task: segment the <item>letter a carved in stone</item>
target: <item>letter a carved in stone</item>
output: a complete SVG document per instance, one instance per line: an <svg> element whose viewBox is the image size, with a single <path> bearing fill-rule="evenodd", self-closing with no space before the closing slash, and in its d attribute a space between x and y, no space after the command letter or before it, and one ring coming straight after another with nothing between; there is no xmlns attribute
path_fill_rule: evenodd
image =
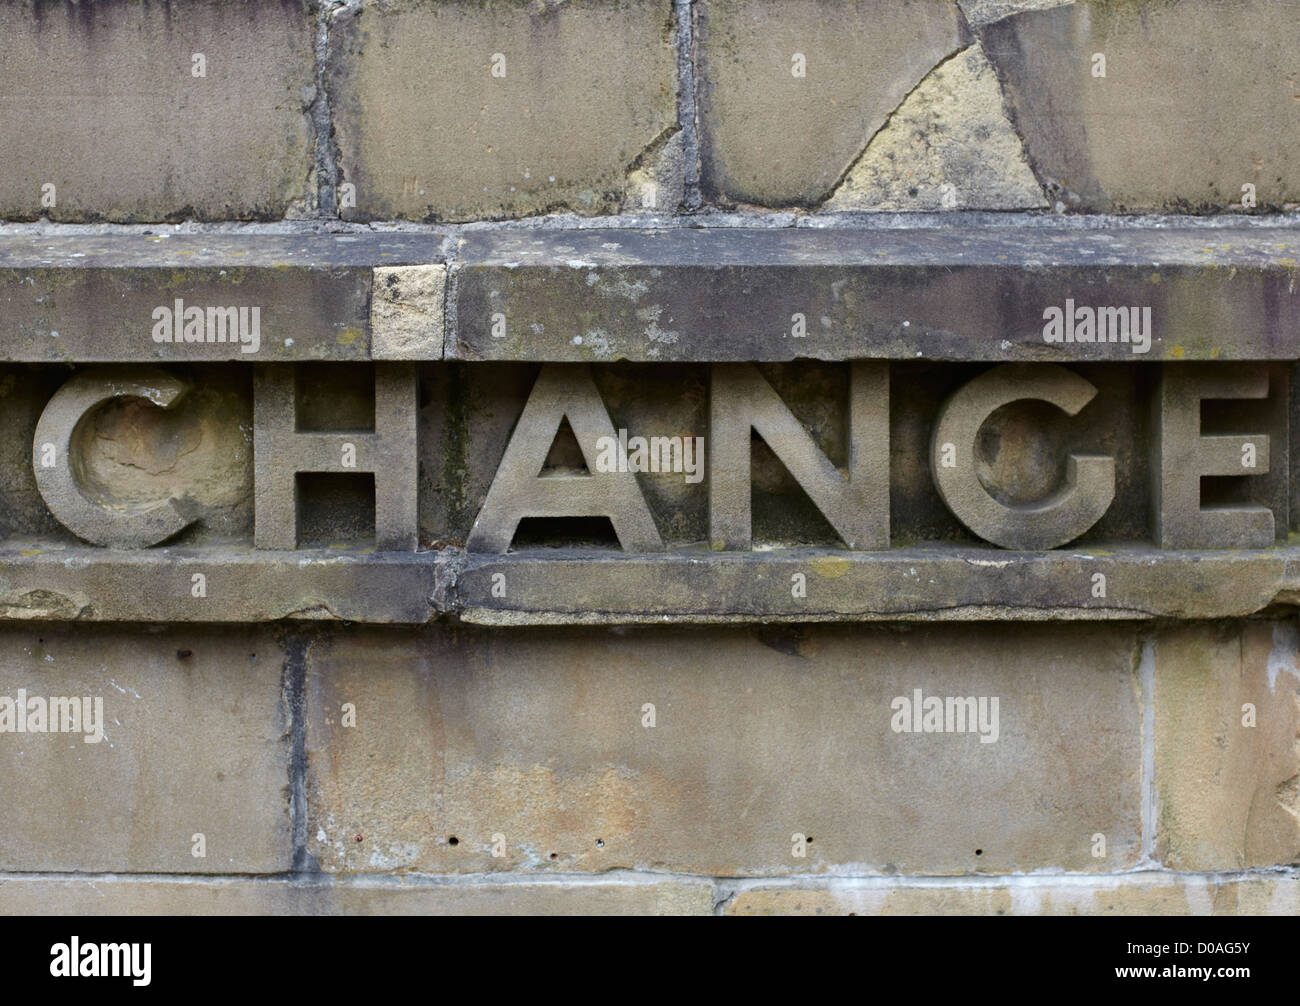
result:
<svg viewBox="0 0 1300 1006"><path fill-rule="evenodd" d="M638 552L662 551L663 544L653 518L632 472L597 472L597 442L604 438L617 439L612 422L586 365L547 364L542 369L509 442L486 499L466 543L470 551L503 553L508 550L520 520L526 517L609 517L623 550ZM561 423L567 417L591 475L540 475Z"/></svg>

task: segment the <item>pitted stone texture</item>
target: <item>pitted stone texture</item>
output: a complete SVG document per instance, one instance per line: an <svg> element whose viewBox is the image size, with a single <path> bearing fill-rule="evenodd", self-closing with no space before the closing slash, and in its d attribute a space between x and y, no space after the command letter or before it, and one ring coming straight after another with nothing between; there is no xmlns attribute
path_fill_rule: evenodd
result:
<svg viewBox="0 0 1300 1006"><path fill-rule="evenodd" d="M717 200L773 206L813 206L825 198L900 102L936 64L959 49L967 38L959 11L949 0L847 0L841 3L812 3L805 0L704 0L697 4L702 180L706 196ZM802 56L804 76L795 76Z"/></svg>
<svg viewBox="0 0 1300 1006"><path fill-rule="evenodd" d="M1236 3L1159 2L1149 3L1079 0L1074 4L1016 14L980 28L981 40L1002 81L1011 115L1039 178L1065 207L1101 211L1208 211L1242 206L1244 184L1254 185L1258 208L1281 207L1300 202L1300 131L1296 130L1300 22L1291 6L1268 0L1242 0ZM1096 55L1105 56L1105 78L1093 76Z"/></svg>
<svg viewBox="0 0 1300 1006"><path fill-rule="evenodd" d="M444 338L444 306L446 267L440 264L378 268L374 269L370 320L371 325L372 357L377 360L429 360L441 358Z"/></svg>
<svg viewBox="0 0 1300 1006"><path fill-rule="evenodd" d="M823 208L831 211L868 210L1029 209L1049 205L1026 160L1021 142L1006 116L996 75L980 47L974 44L934 69L894 112Z"/></svg>
<svg viewBox="0 0 1300 1006"><path fill-rule="evenodd" d="M333 15L328 80L345 183L355 184L356 207L342 209L344 217L449 220L512 217L559 210L588 214L619 212L626 174L643 152L676 125L676 71L672 5L669 1L577 0L561 4L502 0L471 4L426 0L400 0L394 3L368 3Z"/></svg>
<svg viewBox="0 0 1300 1006"><path fill-rule="evenodd" d="M24 219L139 221L182 219L274 219L307 209L311 201L312 135L308 109L315 97L312 17L304 0L191 0L179 3L8 3L0 7L0 33L5 39L5 57L0 66L0 147L7 156L0 177L0 217ZM194 76L195 54L203 55L205 76ZM53 184L54 206L41 202Z"/></svg>
<svg viewBox="0 0 1300 1006"><path fill-rule="evenodd" d="M1055 868L1095 873L1131 867L1138 855L1139 712L1131 671L1134 635L1130 627L1024 627L1011 638L1000 628L962 627L901 631L857 627L694 631L672 636L652 630L517 631L507 635L429 629L406 637L340 630L308 652L308 849L327 872L598 872L626 868L722 876L875 871L951 874ZM926 695L999 696L999 741L984 744L974 733L894 733L891 701L918 688ZM811 836L806 859L792 855L792 834ZM1097 831L1108 838L1105 857L1090 854ZM343 726L344 703L355 705L356 726ZM655 726L641 725L653 703Z"/></svg>
<svg viewBox="0 0 1300 1006"><path fill-rule="evenodd" d="M1158 805L1157 852L1164 864L1179 870L1224 870L1300 863L1300 647L1295 619L1284 621L1177 627L1163 630L1155 642L1155 782ZM1253 706L1254 727L1245 725L1251 716L1245 705Z"/></svg>
<svg viewBox="0 0 1300 1006"><path fill-rule="evenodd" d="M494 883L445 878L361 880L337 882L213 878L178 880L94 877L0 877L0 915L209 915L232 916L278 914L307 915L712 915L714 886L706 881L573 879Z"/></svg>
<svg viewBox="0 0 1300 1006"><path fill-rule="evenodd" d="M139 630L31 627L0 631L0 695L14 699L19 688L32 696L103 697L104 740L88 744L81 733L0 733L0 778L5 779L5 812L0 834L0 870L196 873L272 873L287 870L292 862L289 804L289 725L280 687L284 656L270 630L239 628L219 631L191 628L148 632ZM206 857L192 856L193 835L205 835Z"/></svg>
<svg viewBox="0 0 1300 1006"><path fill-rule="evenodd" d="M756 885L739 891L724 905L726 915L949 915L972 916L1012 915L1225 916L1252 915L1290 916L1300 912L1300 881L1294 876L1203 877L1144 873L1122 877L994 880L964 884L920 884L884 879L802 882L790 885Z"/></svg>

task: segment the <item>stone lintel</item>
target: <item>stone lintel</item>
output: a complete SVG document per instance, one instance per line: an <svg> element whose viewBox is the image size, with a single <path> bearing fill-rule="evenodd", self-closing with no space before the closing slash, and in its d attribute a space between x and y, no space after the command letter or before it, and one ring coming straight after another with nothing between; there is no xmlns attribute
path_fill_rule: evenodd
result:
<svg viewBox="0 0 1300 1006"><path fill-rule="evenodd" d="M474 360L616 361L785 361L798 358L987 361L1287 360L1300 358L1300 297L1295 293L1300 231L1293 228L1067 228L959 224L941 228L873 229L725 229L537 231L486 231L467 233L460 250L456 337L448 342L447 357ZM1052 309L1079 314L1078 323L1062 318L1061 342L1045 339ZM1101 321L1083 316L1107 310L1108 316L1107 342L1074 340L1096 335ZM1141 344L1114 330L1122 321L1146 326Z"/></svg>
<svg viewBox="0 0 1300 1006"><path fill-rule="evenodd" d="M0 237L0 362L124 363L202 361L365 361L376 358L438 359L442 352L442 275L415 277L404 291L400 323L384 297L372 312L372 290L403 267L424 266L441 271L443 239L439 233L413 234L255 235L211 233L163 235L15 235ZM426 317L405 310L408 304L425 309L436 303L436 316Z"/></svg>
<svg viewBox="0 0 1300 1006"><path fill-rule="evenodd" d="M110 553L86 546L23 548L12 544L0 551L0 619L173 622L261 622L291 619L418 624L452 613L467 622L490 625L739 623L864 620L1078 620L1239 617L1300 601L1300 546L1262 550L1170 551L1141 546L1025 553L970 547L907 548L881 553L812 549L732 554L687 551L641 556L563 549L532 550L500 556L466 555L456 548L410 554L327 550L273 552L221 547Z"/></svg>
<svg viewBox="0 0 1300 1006"><path fill-rule="evenodd" d="M595 362L614 361L781 361L801 358L984 361L1300 360L1300 297L1295 293L1300 229L1283 226L1080 227L977 223L946 227L864 228L541 229L521 226L465 231L453 258L442 233L5 235L0 242L0 362L117 362L438 359ZM260 309L256 349L247 340L155 341L156 309L176 307ZM1142 338L1087 341L1088 324L1063 320L1062 341L1047 341L1048 311L1121 311L1135 326L1150 323ZM441 315L443 273L419 280L393 304L372 298L376 273L386 282L394 269L445 265L452 274ZM376 350L372 324L377 317L384 328Z"/></svg>

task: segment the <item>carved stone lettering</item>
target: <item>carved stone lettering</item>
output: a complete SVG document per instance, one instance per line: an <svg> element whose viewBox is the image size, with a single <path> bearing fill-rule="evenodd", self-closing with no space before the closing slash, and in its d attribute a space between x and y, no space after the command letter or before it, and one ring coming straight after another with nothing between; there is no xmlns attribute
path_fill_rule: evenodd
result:
<svg viewBox="0 0 1300 1006"><path fill-rule="evenodd" d="M375 511L375 547L382 551L411 551L417 547L418 520L417 445L417 394L414 368L409 364L374 364L374 431L306 432L298 430L293 365L278 364L258 366L254 375L255 546L262 549L294 549L297 545L297 474L302 473L372 473L374 477Z"/></svg>
<svg viewBox="0 0 1300 1006"><path fill-rule="evenodd" d="M1155 405L1156 414L1154 444L1159 461L1153 487L1156 542L1161 548L1235 547L1266 547L1274 543L1275 515L1267 505L1245 502L1202 507L1202 477L1255 477L1270 473L1270 437L1266 434L1202 434L1202 402L1213 399L1261 399L1269 397L1269 372L1264 365L1233 364L1214 366L1164 366Z"/></svg>
<svg viewBox="0 0 1300 1006"><path fill-rule="evenodd" d="M1019 400L1034 399L1050 402L1073 417L1097 394L1094 385L1073 372L1054 364L1006 364L987 371L960 388L943 406L932 435L931 466L935 482L948 507L972 532L995 544L1014 549L1042 549L1058 547L1088 530L1107 511L1115 494L1115 467L1113 458L1097 455L1071 454L1068 459L1065 485L1047 498L1029 504L1009 505L998 501L981 482L977 465L976 438L981 426L1000 407Z"/></svg>
<svg viewBox="0 0 1300 1006"><path fill-rule="evenodd" d="M1047 550L1068 544L1196 549L1272 548L1296 529L1292 513L1290 367L1277 363L1183 363L1150 365L1007 363L970 376L968 366L899 361L804 361L788 364L714 363L650 365L545 363L534 380L517 364L463 370L433 362L197 364L178 374L141 366L101 366L57 385L53 368L24 384L10 379L12 404L33 417L15 433L32 451L33 491L0 485L0 516L14 541L38 538L50 514L91 544L132 550L160 544L352 551L418 551L421 530L438 548L502 554L514 548L609 547L603 517L625 553L826 549L868 552L986 542L1014 550Z"/></svg>
<svg viewBox="0 0 1300 1006"><path fill-rule="evenodd" d="M887 365L859 361L850 366L849 459L847 479L831 464L774 389L752 364L715 364L711 381L711 443L709 487L710 541L717 550L748 550L752 543L751 510L751 430L757 431L850 549L883 549L889 546L889 374Z"/></svg>
<svg viewBox="0 0 1300 1006"><path fill-rule="evenodd" d="M97 408L114 399L139 398L165 409L174 406L186 394L189 384L158 369L149 367L103 367L81 373L67 381L48 402L37 424L33 445L33 464L37 487L51 513L67 528L90 543L119 548L143 548L162 542L186 528L194 519L183 498L142 505L127 500L95 501L87 496L79 479L76 441L84 420Z"/></svg>
<svg viewBox="0 0 1300 1006"><path fill-rule="evenodd" d="M608 517L624 550L638 552L660 551L664 547L654 520L631 471L598 471L597 442L605 438L618 438L588 366L544 365L511 437L484 504L466 543L470 551L505 552L509 547L519 523L524 517ZM568 419L590 475L540 475L561 423Z"/></svg>

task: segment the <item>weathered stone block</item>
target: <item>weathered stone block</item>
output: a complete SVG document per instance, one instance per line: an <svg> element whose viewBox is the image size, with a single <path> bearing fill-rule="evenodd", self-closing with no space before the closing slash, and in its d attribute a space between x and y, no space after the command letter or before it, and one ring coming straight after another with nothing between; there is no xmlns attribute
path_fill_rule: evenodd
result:
<svg viewBox="0 0 1300 1006"><path fill-rule="evenodd" d="M1300 133L1294 128L1297 94L1295 53L1300 46L1300 22L1288 5L1265 0L1230 3L1121 3L1110 0L1082 0L1068 5L1013 14L979 29L985 50L998 69L1015 124L1040 179L1066 207L1106 211L1201 211L1233 207L1280 208L1300 201Z"/></svg>
<svg viewBox="0 0 1300 1006"><path fill-rule="evenodd" d="M1087 878L1014 878L952 884L909 883L892 880L834 880L780 884L761 883L741 888L725 904L726 915L1072 915L1181 916L1293 915L1300 911L1300 882L1294 876L1225 878L1135 873L1125 877Z"/></svg>
<svg viewBox="0 0 1300 1006"><path fill-rule="evenodd" d="M957 874L1057 868L1088 872L1122 869L1136 862L1139 840L1140 713L1132 675L1133 629L1054 627L1022 627L1013 638L997 628L894 630L840 627L717 629L670 635L652 630L522 631L505 636L436 629L401 637L340 630L307 650L309 850L327 872L599 872L627 868L728 876L850 872ZM916 732L901 711L920 689L924 697L978 697L965 724L944 708L943 732ZM977 705L988 729L974 727Z"/></svg>
<svg viewBox="0 0 1300 1006"><path fill-rule="evenodd" d="M832 191L861 151L903 99L935 65L958 49L967 38L957 6L948 0L846 0L832 3L803 0L703 0L698 6L699 117L702 146L702 184L709 198L771 206L814 206Z"/></svg>
<svg viewBox="0 0 1300 1006"><path fill-rule="evenodd" d="M561 4L533 4L512 0L465 4L426 0L401 0L396 3L368 3L333 15L327 77L343 171L340 210L349 219L393 218L439 220L510 217L560 210L591 214L619 210L629 170L676 125L676 57L673 45L673 16L670 2L636 3L625 0L584 0Z"/></svg>
<svg viewBox="0 0 1300 1006"><path fill-rule="evenodd" d="M0 8L0 32L6 40L6 55L0 65L0 148L7 154L0 178L0 217L24 219L146 221L181 219L273 219L308 210L313 200L312 122L307 112L315 97L312 15L305 1L188 0L170 3L9 3Z"/></svg>
<svg viewBox="0 0 1300 1006"><path fill-rule="evenodd" d="M5 778L5 812L0 834L0 869L16 871L114 871L174 873L273 873L288 869L292 863L289 806L290 728L280 686L283 655L271 631L254 629L144 631L13 628L0 632L0 777ZM65 705L52 717L50 699L88 699L90 712L74 724ZM26 692L25 732L16 732L18 690ZM42 704L48 716L36 719ZM48 729L33 733L38 721Z"/></svg>
<svg viewBox="0 0 1300 1006"><path fill-rule="evenodd" d="M377 347L381 356L396 349L382 300L377 318L372 298L375 271L407 267L439 269L443 258L441 234L328 235L207 234L4 236L0 245L0 359L35 362L113 362L361 360L372 358L372 322L385 329ZM432 347L400 344L410 358L423 357ZM431 339L441 324L440 305L425 330ZM441 304L441 293L432 289L420 305Z"/></svg>
<svg viewBox="0 0 1300 1006"><path fill-rule="evenodd" d="M371 310L372 356L378 360L440 359L443 351L446 266L439 264L375 268L373 276Z"/></svg>
<svg viewBox="0 0 1300 1006"><path fill-rule="evenodd" d="M616 361L760 361L874 358L987 361L1294 360L1300 355L1300 299L1294 291L1300 240L1291 227L1086 229L1049 223L1034 227L986 225L868 230L794 228L540 231L504 230L466 234L461 250L454 339L447 344L447 358L473 360ZM1100 307L1150 310L1144 339L1096 338L1099 328L1073 322Z"/></svg>
<svg viewBox="0 0 1300 1006"><path fill-rule="evenodd" d="M87 877L0 877L0 915L388 915L712 915L714 886L710 882L648 879L587 879L475 882L452 878L326 880L238 879L151 879Z"/></svg>
<svg viewBox="0 0 1300 1006"><path fill-rule="evenodd" d="M1155 640L1155 784L1158 803L1157 852L1164 863L1177 870L1221 870L1300 863L1300 649L1295 620L1178 627L1162 630Z"/></svg>
<svg viewBox="0 0 1300 1006"><path fill-rule="evenodd" d="M972 45L933 70L907 97L871 141L823 208L832 211L865 210L951 210L1040 208L1049 205L1026 160L1021 141L1008 121L996 75L979 45Z"/></svg>
<svg viewBox="0 0 1300 1006"><path fill-rule="evenodd" d="M1162 552L1146 548L1103 548L1093 551L1078 548L1037 554L971 548L899 549L884 553L831 552L819 549L792 549L785 553L727 554L684 550L664 556L577 555L533 549L511 557L468 556L455 580L456 609L465 621L490 625L595 624L777 620L781 621L890 620L1009 620L1240 617L1300 597L1300 558L1292 549Z"/></svg>
<svg viewBox="0 0 1300 1006"><path fill-rule="evenodd" d="M316 619L373 622L424 623L446 606L450 560L430 553L375 553L373 545L281 553L241 548L160 548L127 552L51 544L9 543L0 552L0 618L22 621L38 620L214 622L266 622L287 619Z"/></svg>

